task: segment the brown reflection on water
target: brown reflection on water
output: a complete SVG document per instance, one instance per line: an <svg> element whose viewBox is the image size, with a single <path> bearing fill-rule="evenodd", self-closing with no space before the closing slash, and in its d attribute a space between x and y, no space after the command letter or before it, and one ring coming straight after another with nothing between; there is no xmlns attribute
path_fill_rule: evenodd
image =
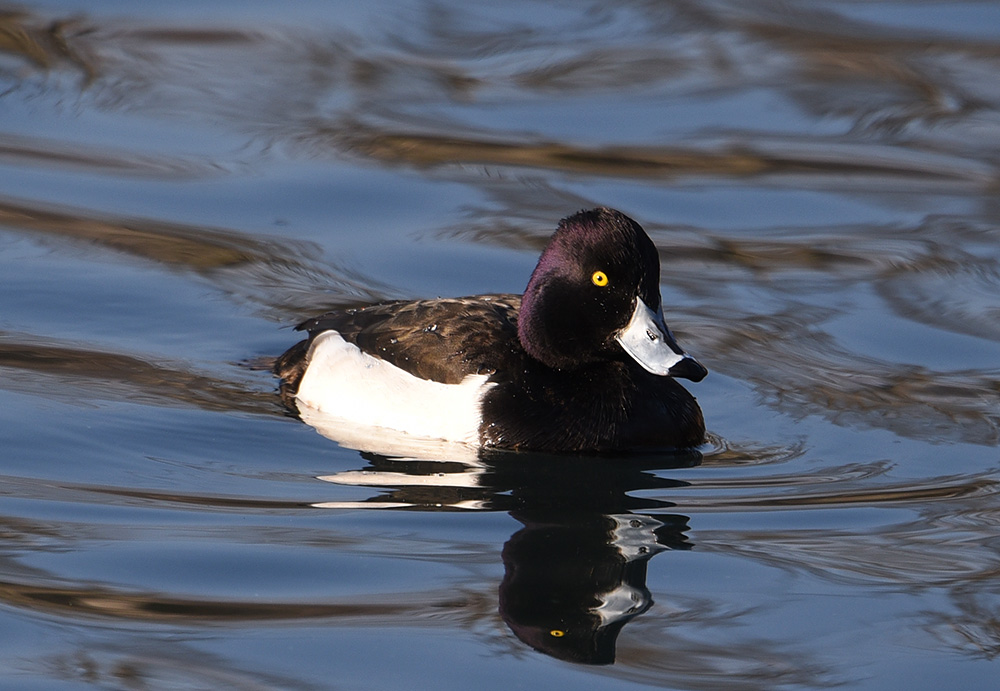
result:
<svg viewBox="0 0 1000 691"><path fill-rule="evenodd" d="M106 484L98 485L78 483L49 481L42 483L32 479L0 475L8 494L16 494L20 497L41 500L57 500L88 504L127 506L165 506L175 510L255 512L260 511L294 511L311 510L315 506L312 502L261 498L258 497L155 490L136 487L117 487Z"/></svg>
<svg viewBox="0 0 1000 691"><path fill-rule="evenodd" d="M896 504L916 504L925 505L929 502L974 497L980 498L998 494L998 486L995 480L988 477L981 479L962 478L956 481L950 481L945 478L935 478L926 484L912 481L900 485L871 486L870 482L863 488L823 492L818 489L802 493L793 493L776 496L757 496L744 492L739 497L697 498L681 502L677 505L684 511L696 511L710 508L715 511L734 511L792 509L810 509L832 507L846 507L855 505L887 507ZM780 486L777 482L769 478L763 482L729 483L730 488L741 487L746 490L752 488ZM705 486L719 487L727 484L716 481ZM805 478L800 478L793 484L805 484ZM693 487L699 487L701 483L693 483Z"/></svg>
<svg viewBox="0 0 1000 691"><path fill-rule="evenodd" d="M756 317L755 322L736 329L722 325L730 318L719 316L716 325L726 332L710 349L724 364L716 369L740 372L770 398L775 406L797 417L807 412L824 415L840 424L885 428L907 437L947 441L963 441L993 446L1000 442L1000 413L995 404L1000 392L1000 371L966 370L944 371L876 359L847 349L803 318L810 310L798 307L787 314ZM703 334L709 331L704 324L698 328Z"/></svg>
<svg viewBox="0 0 1000 691"><path fill-rule="evenodd" d="M770 147L756 150L746 145L719 147L715 150L644 147L612 147L592 149L553 142L526 143L517 141L496 141L440 135L402 134L374 130L359 123L339 123L331 129L331 140L340 148L386 163L417 166L452 165L467 163L535 168L553 171L639 179L681 176L744 176L805 175L834 177L839 183L848 176L859 184L861 179L875 177L884 187L891 178L899 182L912 178L930 184L969 182L972 189L981 188L992 182L988 169L958 160L931 156L919 157L902 155L887 150L874 157L871 146L861 149L828 146L814 149L800 143L774 143Z"/></svg>
<svg viewBox="0 0 1000 691"><path fill-rule="evenodd" d="M707 691L751 691L763 688L799 687L813 689L842 687L851 681L849 672L836 669L817 655L796 649L784 641L757 638L753 640L734 640L722 645L696 636L685 637L667 622L637 623L638 634L634 643L621 650L615 676L652 687L665 687L664 680L669 679L669 688L700 689ZM713 603L707 599L689 603L675 615L696 629L703 627L713 630L715 636L725 637L740 626L742 617L746 612L712 611Z"/></svg>
<svg viewBox="0 0 1000 691"><path fill-rule="evenodd" d="M989 657L999 639L992 614L1000 556L995 544L1000 515L996 510L983 511L984 498L996 497L995 481L969 480L966 485L980 485L972 491L953 491L953 497L946 498L946 486L938 499L928 496L926 500L910 505L917 518L854 530L831 528L786 528L767 530L700 531L697 535L698 544L706 550L743 556L787 571L809 573L824 580L852 586L901 593L944 591L955 606L947 613L935 607L919 614L924 626L956 647L975 646L976 653ZM870 506L889 506L892 500L872 496Z"/></svg>
<svg viewBox="0 0 1000 691"><path fill-rule="evenodd" d="M806 8L782 17L772 14L769 23L752 20L743 25L748 34L799 57L800 78L790 88L804 106L819 114L837 112L856 119L859 130L907 139L916 131L936 139L944 132L982 113L990 114L994 92L987 84L974 81L951 81L936 65L966 61L970 68L977 60L987 64L1000 59L1000 49L995 42L896 29L849 20Z"/></svg>
<svg viewBox="0 0 1000 691"><path fill-rule="evenodd" d="M153 363L130 355L83 349L37 337L0 332L0 369L7 371L0 382L0 388L35 394L46 390L50 396L77 400L82 396L94 400L129 401L162 405L178 404L208 410L282 415L273 395L255 390L250 386L199 374L178 363ZM56 386L40 386L39 379L61 382Z"/></svg>
<svg viewBox="0 0 1000 691"><path fill-rule="evenodd" d="M108 146L96 148L49 138L18 136L0 133L0 162L11 165L29 165L64 170L78 169L83 172L98 172L103 174L162 179L187 180L221 175L226 172L220 166L194 158L184 158L159 154L141 154L127 150L116 150Z"/></svg>
<svg viewBox="0 0 1000 691"><path fill-rule="evenodd" d="M164 688L237 689L244 691L271 691L275 689L286 689L290 691L313 691L320 687L288 674L277 674L263 667L235 665L223 656L208 653L180 640L161 637L147 642L134 642L124 645L91 645L69 652L51 653L37 657L24 667L46 677L65 681L71 683L130 689Z"/></svg>
<svg viewBox="0 0 1000 691"><path fill-rule="evenodd" d="M514 56L530 56L542 45L538 35L512 33L509 26L471 28L459 13L438 12L435 20L379 46L345 33L282 33L271 28L246 31L220 29L135 27L120 23L52 22L23 13L7 15L7 51L46 71L66 62L85 71L88 93L103 109L153 111L159 116L220 118L268 148L278 143L302 155L347 155L387 163L421 167L470 163L499 167L526 167L555 172L637 178L797 175L890 188L901 181L958 182L978 190L997 181L994 166L924 147L892 147L868 141L862 146L848 138L802 138L742 133L737 128L693 133L697 144L595 146L552 140L531 132L494 131L462 121L456 112L430 117L410 114L410 107L486 106L513 92L553 98L586 92L603 99L625 88L662 89L678 100L700 96L699 81L783 90L822 115L845 115L799 85L843 82L856 90L859 81L884 91L886 82L923 95L924 100L944 103L933 70L921 67L918 56L958 53L986 61L998 58L997 48L956 41L887 37L883 30L827 21L824 35L808 40L802 26L816 19L808 10L773 10L763 3L756 13L680 5L662 13L642 5L632 8L637 22L649 24L626 45L613 50L574 40L575 26L544 36L552 52L542 65L520 69ZM141 157L88 155L51 141L43 146L10 144L8 154L92 164L94 168L146 167ZM159 161L169 171L226 169L226 163L177 162L175 166ZM509 60L489 58L482 45L504 45ZM697 39L733 31L727 42ZM253 87L239 76L255 68ZM895 116L914 119L928 114L922 110ZM767 65L772 74L758 74L753 65ZM192 52L204 52L196 61L181 57ZM970 116L961 106L949 115ZM769 46L779 57L762 58ZM861 121L868 113L849 112ZM679 40L663 41L664 32ZM158 166L147 158L150 172Z"/></svg>
<svg viewBox="0 0 1000 691"><path fill-rule="evenodd" d="M79 213L60 211L8 201L0 204L0 224L35 234L43 234L91 243L167 264L178 264L194 270L206 270L242 264L264 257L263 248L244 236L205 229L197 229L150 221L132 221L103 219L83 216Z"/></svg>
<svg viewBox="0 0 1000 691"><path fill-rule="evenodd" d="M429 593L379 596L380 602L366 597L351 602L329 603L270 603L257 600L231 601L188 599L161 595L156 593L142 594L98 586L84 587L42 585L0 581L0 599L8 605L22 607L75 618L95 616L151 622L164 622L182 620L189 624L204 624L214 622L251 623L272 620L328 619L341 625L393 626L423 624L430 614L467 617L470 609L488 611L490 606L474 593L457 593L452 589Z"/></svg>
<svg viewBox="0 0 1000 691"><path fill-rule="evenodd" d="M328 308L381 300L391 289L347 266L323 262L318 256L322 252L311 243L261 237L224 229L193 226L141 218L123 218L79 209L53 208L32 202L0 198L0 227L20 232L47 242L93 246L198 274L235 298L256 304L269 314L285 321Z"/></svg>
<svg viewBox="0 0 1000 691"><path fill-rule="evenodd" d="M926 627L939 641L969 658L994 661L1000 658L1000 607L996 606L993 592L984 593L978 592L976 588L965 588L955 594L953 599L957 612L935 612L929 615ZM994 581L1000 568L996 568L986 577Z"/></svg>
<svg viewBox="0 0 1000 691"><path fill-rule="evenodd" d="M484 640L494 653L516 658L524 654L484 623L495 615L495 593L462 588L397 596L371 595L334 603L271 603L256 601L204 601L122 591L101 586L73 587L0 582L0 602L78 621L96 618L110 622L183 625L185 631L218 631L220 626L251 629L265 622L330 627L389 629L416 627L423 630L459 627ZM744 689L760 688L759 684L789 683L820 689L843 677L805 651L795 650L779 641L760 639L722 646L679 635L668 623L653 621L635 626L644 629L639 639L621 651L614 676L660 687L665 679L684 681L684 688ZM58 675L75 680L82 671L89 671L89 682L135 677L147 680L164 676L165 661L180 664L180 656L173 654L183 637L171 636L167 639L153 633L135 634L121 652L88 646ZM226 661L193 651L195 665L184 656L182 677L205 681L237 681L242 689L248 673L244 665L230 670ZM742 612L720 611L711 600L698 600L675 612L678 617L700 626L727 629L738 627ZM281 680L281 688L295 688L296 679L253 674L252 680ZM105 669L101 662L109 657L127 663ZM179 671L168 666L170 678L179 676ZM146 642L154 649L143 653Z"/></svg>
<svg viewBox="0 0 1000 691"><path fill-rule="evenodd" d="M0 9L0 51L21 57L39 68L50 69L62 64L67 64L81 71L87 83L96 76L95 58L75 38L83 27L74 20L61 20L49 21L25 11Z"/></svg>

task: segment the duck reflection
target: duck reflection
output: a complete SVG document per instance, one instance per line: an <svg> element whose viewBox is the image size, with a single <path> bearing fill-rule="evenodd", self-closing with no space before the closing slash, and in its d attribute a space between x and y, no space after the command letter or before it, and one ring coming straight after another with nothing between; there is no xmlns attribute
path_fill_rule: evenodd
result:
<svg viewBox="0 0 1000 691"><path fill-rule="evenodd" d="M506 624L518 638L537 650L559 659L592 664L614 663L617 638L625 623L649 609L653 601L646 584L647 563L652 556L667 549L689 548L683 533L688 524L684 516L607 515L588 513L527 512L513 515L525 525L505 545L502 553L505 575L499 590L499 611Z"/></svg>
<svg viewBox="0 0 1000 691"><path fill-rule="evenodd" d="M499 589L499 614L512 632L530 647L559 659L588 664L613 664L618 636L626 623L649 609L653 602L646 584L647 561L664 550L691 548L686 538L688 517L668 513L673 503L633 495L636 491L682 487L688 483L659 476L659 471L698 465L702 455L688 450L680 454L621 458L550 456L534 454L483 453L476 462L402 460L363 452L369 467L319 478L334 483L384 488L383 493L350 507L362 506L419 510L504 510L523 525L504 545L502 555L505 573ZM347 507L342 501L317 506Z"/></svg>

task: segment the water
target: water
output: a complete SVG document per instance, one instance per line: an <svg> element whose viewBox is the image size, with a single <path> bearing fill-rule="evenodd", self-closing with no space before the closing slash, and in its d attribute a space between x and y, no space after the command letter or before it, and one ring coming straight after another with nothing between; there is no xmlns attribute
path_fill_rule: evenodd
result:
<svg viewBox="0 0 1000 691"><path fill-rule="evenodd" d="M584 684L608 689L985 688L993 684L1000 643L998 448L1000 444L1000 206L997 195L1000 154L1000 17L996 3L520 3L475 7L462 3L96 3L51 1L1 8L0 38L0 681L5 688L170 688L407 689L419 678L439 688L540 688ZM660 249L667 322L712 374L691 387L705 412L711 438L698 455L647 455L615 460L529 456L403 462L342 447L282 412L269 374L254 366L296 341L289 325L326 309L391 298L520 291L558 218L599 203L618 207L644 224Z"/></svg>

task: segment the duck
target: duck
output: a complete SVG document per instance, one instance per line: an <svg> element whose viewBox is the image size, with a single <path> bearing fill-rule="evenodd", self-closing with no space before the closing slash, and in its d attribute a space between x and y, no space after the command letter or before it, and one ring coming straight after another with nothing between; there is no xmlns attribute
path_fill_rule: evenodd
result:
<svg viewBox="0 0 1000 691"><path fill-rule="evenodd" d="M641 225L618 210L602 207L584 210L562 219L541 255L522 294L490 294L469 297L387 301L365 307L337 310L308 319L295 327L307 336L277 358L273 367L282 401L295 414L309 412L356 426L498 450L590 453L662 448L693 448L705 442L705 422L697 401L676 379L701 381L709 370L681 348L665 321L659 287L660 265L657 249Z"/></svg>

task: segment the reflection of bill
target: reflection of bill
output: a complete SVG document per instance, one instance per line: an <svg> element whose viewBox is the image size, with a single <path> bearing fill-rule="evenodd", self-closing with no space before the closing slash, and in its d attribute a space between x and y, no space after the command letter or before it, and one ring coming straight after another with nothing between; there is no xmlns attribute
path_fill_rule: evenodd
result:
<svg viewBox="0 0 1000 691"><path fill-rule="evenodd" d="M654 603L646 584L646 565L652 556L666 549L685 549L690 547L683 536L688 522L684 516L664 515L655 517L632 514L613 515L545 512L541 514L514 515L525 526L512 536L503 549L504 578L500 586L500 614L517 637L535 649L559 659L590 664L609 664L615 661L615 646L623 626L650 607Z"/></svg>
<svg viewBox="0 0 1000 691"><path fill-rule="evenodd" d="M654 470L698 463L697 453L621 459L510 453L480 454L473 460L427 461L413 458L431 450L420 443L405 449L411 455L406 459L363 453L370 465L364 469L344 471L318 479L339 484L380 488L379 494L361 502L322 502L315 505L324 508L382 508L420 510L480 510L507 511L524 526L506 542L502 553L505 575L499 589L499 613L509 628L522 641L541 652L560 659L587 664L611 664L615 658L617 638L624 625L653 605L646 583L647 563L652 556L667 549L687 549L687 517L660 512L674 505L667 501L633 496L632 491L678 487L687 483L660 477ZM439 458L451 456L438 447Z"/></svg>
<svg viewBox="0 0 1000 691"><path fill-rule="evenodd" d="M611 664L615 658L617 637L625 624L652 606L652 597L646 585L647 563L652 556L666 549L688 548L683 532L688 526L684 516L664 515L655 517L631 514L614 515L559 513L546 512L539 514L513 514L525 527L512 536L503 549L505 576L499 588L499 608L501 616L517 637L537 650L560 659L591 664Z"/></svg>

